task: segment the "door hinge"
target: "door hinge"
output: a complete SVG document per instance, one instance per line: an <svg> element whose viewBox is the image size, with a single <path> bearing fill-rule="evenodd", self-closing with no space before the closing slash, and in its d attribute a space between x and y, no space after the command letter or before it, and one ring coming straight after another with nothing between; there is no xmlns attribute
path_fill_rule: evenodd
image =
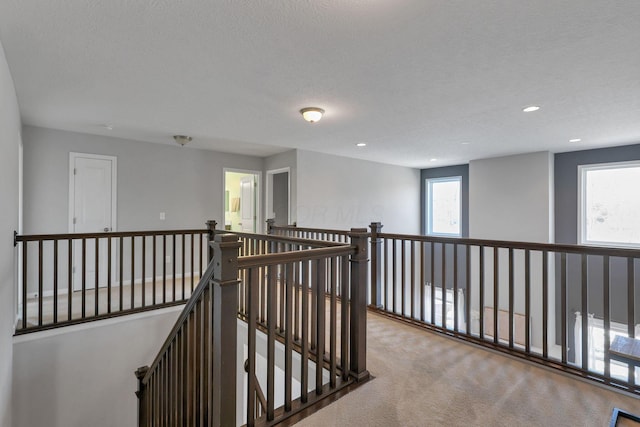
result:
<svg viewBox="0 0 640 427"><path fill-rule="evenodd" d="M74 168L73 170L73 174L76 175L77 173L77 168Z"/></svg>
<svg viewBox="0 0 640 427"><path fill-rule="evenodd" d="M73 224L75 225L77 221L77 218L74 217L73 220Z"/></svg>

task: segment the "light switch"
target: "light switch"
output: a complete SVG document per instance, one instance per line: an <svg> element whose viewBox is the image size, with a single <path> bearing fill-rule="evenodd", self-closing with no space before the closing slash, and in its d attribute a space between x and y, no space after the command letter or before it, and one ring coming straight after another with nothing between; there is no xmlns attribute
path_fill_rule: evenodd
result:
<svg viewBox="0 0 640 427"><path fill-rule="evenodd" d="M160 220L165 220L166 217L165 212L160 212Z"/></svg>

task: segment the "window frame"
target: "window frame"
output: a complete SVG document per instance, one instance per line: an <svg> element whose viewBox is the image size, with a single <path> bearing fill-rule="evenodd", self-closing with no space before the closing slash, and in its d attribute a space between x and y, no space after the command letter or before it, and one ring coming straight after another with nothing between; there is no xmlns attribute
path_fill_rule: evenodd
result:
<svg viewBox="0 0 640 427"><path fill-rule="evenodd" d="M430 236L443 237L462 237L463 206L462 202L463 192L463 175L455 175L451 176L434 178L425 178L425 234ZM433 232L433 215L432 192L433 183L442 183L445 182L459 182L458 212L459 211L458 233L439 233Z"/></svg>
<svg viewBox="0 0 640 427"><path fill-rule="evenodd" d="M586 187L587 174L589 171L630 168L635 167L640 169L640 160L631 160L633 161L613 162L578 165L578 207L577 212L578 216L577 221L577 241L579 245L608 247L640 249L640 242L636 243L627 243L589 240L587 239L586 208L587 199L586 195L587 185Z"/></svg>

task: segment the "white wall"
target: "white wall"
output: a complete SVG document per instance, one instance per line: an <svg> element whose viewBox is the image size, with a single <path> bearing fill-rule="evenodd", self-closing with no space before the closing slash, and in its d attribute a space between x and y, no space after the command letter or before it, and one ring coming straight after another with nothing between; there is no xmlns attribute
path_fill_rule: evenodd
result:
<svg viewBox="0 0 640 427"><path fill-rule="evenodd" d="M469 218L470 238L547 243L553 242L553 155L547 151L520 155L471 161L469 165ZM542 348L542 253L531 252L531 300L532 346ZM515 313L525 314L524 271L524 251L516 251L514 255ZM508 311L508 250L501 250L498 255L499 267L498 273L499 309ZM493 249L485 248L485 282L484 307L493 306ZM472 310L479 311L478 274L472 274ZM554 308L555 300L553 273L553 261L550 257L549 305ZM551 344L555 342L555 316L550 313L548 330ZM479 271L479 248L473 248L471 262L473 271ZM477 333L478 327L477 321L471 326Z"/></svg>
<svg viewBox="0 0 640 427"><path fill-rule="evenodd" d="M367 227L372 222L380 221L384 224L383 232L415 234L419 234L420 206L420 170L306 151L298 150L297 155L297 221L299 226L338 229L345 229Z"/></svg>
<svg viewBox="0 0 640 427"><path fill-rule="evenodd" d="M137 426L137 399L135 395L138 385L134 372L137 368L152 363L183 307L175 307L132 316L128 316L21 336L14 338L14 412L13 427L33 427L37 426L58 427L94 427Z"/></svg>
<svg viewBox="0 0 640 427"><path fill-rule="evenodd" d="M224 222L223 168L263 170L263 158L223 153L178 146L174 144L167 145L33 127L25 127L23 131L24 147L24 233L68 233L68 185L69 151L117 156L118 196L118 229L122 231L181 228L205 228L204 221L215 218L220 224ZM160 212L166 212L166 221L159 220Z"/></svg>
<svg viewBox="0 0 640 427"><path fill-rule="evenodd" d="M15 271L16 261L12 238L14 230L18 230L18 189L19 183L18 160L18 152L21 141L20 131L21 127L19 109L13 82L1 42L0 45L0 427L10 427L12 423L11 398L12 378L12 336L14 331L15 311Z"/></svg>
<svg viewBox="0 0 640 427"><path fill-rule="evenodd" d="M550 243L553 238L553 155L547 151L520 155L471 161L469 165L469 225L471 238Z"/></svg>

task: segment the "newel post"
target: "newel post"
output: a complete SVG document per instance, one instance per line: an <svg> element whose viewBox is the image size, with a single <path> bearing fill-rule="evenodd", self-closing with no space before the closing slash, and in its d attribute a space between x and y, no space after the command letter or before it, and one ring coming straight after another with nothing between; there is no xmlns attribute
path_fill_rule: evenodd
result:
<svg viewBox="0 0 640 427"><path fill-rule="evenodd" d="M371 234L371 279L370 283L371 305L372 305L378 308L382 308L382 275L381 271L382 251L382 240L379 235L383 226L380 222L373 222L370 224Z"/></svg>
<svg viewBox="0 0 640 427"><path fill-rule="evenodd" d="M208 262L212 262L211 261L213 257L213 253L212 248L210 244L214 240L215 230L217 226L217 221L213 220L207 220L205 224L206 224L208 232L208 240L209 244L207 245L208 251Z"/></svg>
<svg viewBox="0 0 640 427"><path fill-rule="evenodd" d="M212 288L211 317L213 324L213 346L212 350L214 363L212 375L213 411L214 417L213 426L236 426L237 341L238 279L238 256L241 245L236 235L230 234L216 234L210 245L213 251L214 272L211 284Z"/></svg>
<svg viewBox="0 0 640 427"><path fill-rule="evenodd" d="M266 231L268 235L273 234L273 228L275 225L275 218L270 218L266 220L267 225L267 229Z"/></svg>
<svg viewBox="0 0 640 427"><path fill-rule="evenodd" d="M351 278L350 321L350 374L355 377L358 382L369 378L369 373L366 368L366 348L367 342L366 338L367 320L367 273L368 251L368 234L366 228L352 228L350 234L351 244L357 248L356 253L352 255L350 260Z"/></svg>
<svg viewBox="0 0 640 427"><path fill-rule="evenodd" d="M147 425L148 411L146 393L146 386L143 381L143 379L146 375L149 369L148 365L139 368L135 372L136 377L138 380L138 391L135 393L138 399L138 427L144 427Z"/></svg>

